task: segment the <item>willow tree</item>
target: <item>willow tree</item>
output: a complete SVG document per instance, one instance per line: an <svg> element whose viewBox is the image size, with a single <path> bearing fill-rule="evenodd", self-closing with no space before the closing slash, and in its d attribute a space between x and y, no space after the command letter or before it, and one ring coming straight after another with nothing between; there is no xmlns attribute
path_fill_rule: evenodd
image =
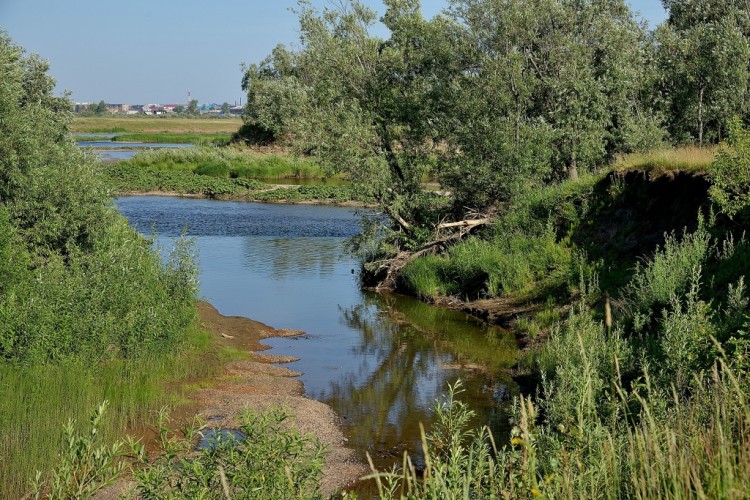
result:
<svg viewBox="0 0 750 500"><path fill-rule="evenodd" d="M721 140L733 116L747 114L748 76L748 60L750 56L750 45L747 37L750 32L750 25L746 3L730 0L715 2L701 2L694 0L670 0L663 2L669 13L668 21L657 29L656 38L658 45L658 68L661 78L657 89L662 96L670 133L676 142L696 141L700 146Z"/></svg>
<svg viewBox="0 0 750 500"><path fill-rule="evenodd" d="M464 28L464 36L475 50L476 68L466 80L465 90L473 105L461 122L468 125L456 129L463 132L459 139L467 152L472 150L485 165L495 164L490 170L525 183L531 178L548 180L565 176L576 178L580 168L589 169L602 164L615 153L646 148L660 139L658 123L643 96L648 68L649 47L644 27L634 21L632 13L623 0L594 1L578 0L453 0L451 13Z"/></svg>

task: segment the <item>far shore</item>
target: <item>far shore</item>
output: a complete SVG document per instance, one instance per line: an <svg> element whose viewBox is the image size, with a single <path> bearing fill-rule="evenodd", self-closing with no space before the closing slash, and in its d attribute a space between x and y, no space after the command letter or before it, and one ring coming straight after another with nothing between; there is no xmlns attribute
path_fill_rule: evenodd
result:
<svg viewBox="0 0 750 500"><path fill-rule="evenodd" d="M355 201L336 202L338 201L322 199L314 199L297 201L281 199L271 200L260 200L250 199L246 197L214 197L199 193L182 193L174 191L168 191L151 190L147 191L131 191L117 192L113 193L113 197L140 196L157 196L187 198L198 199L209 199L219 201L229 201L272 204L303 205L316 205L346 207L357 208L376 208L378 205ZM293 189L297 186L273 184L268 184L271 189L279 188Z"/></svg>

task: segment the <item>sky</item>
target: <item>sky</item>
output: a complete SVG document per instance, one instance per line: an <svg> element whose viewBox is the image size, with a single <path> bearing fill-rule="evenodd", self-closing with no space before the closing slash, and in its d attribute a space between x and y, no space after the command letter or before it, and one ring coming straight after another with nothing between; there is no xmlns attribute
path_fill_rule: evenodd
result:
<svg viewBox="0 0 750 500"><path fill-rule="evenodd" d="M186 103L189 93L201 103L221 102L238 103L244 97L241 88L241 64L259 62L279 43L294 45L299 37L297 18L292 9L297 5L295 0L50 0L0 0L0 29L7 31L13 41L50 61L50 73L57 81L57 92L70 91L75 101L139 104L154 103ZM660 0L629 0L630 6L653 26L665 19ZM421 0L425 17L432 17L448 5L446 0ZM382 14L383 9L381 0L362 0ZM330 0L311 0L316 7L324 7Z"/></svg>

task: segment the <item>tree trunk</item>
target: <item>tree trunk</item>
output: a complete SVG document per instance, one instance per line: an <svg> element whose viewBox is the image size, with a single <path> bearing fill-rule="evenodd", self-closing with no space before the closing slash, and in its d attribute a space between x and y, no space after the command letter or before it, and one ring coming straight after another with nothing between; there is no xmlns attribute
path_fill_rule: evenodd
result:
<svg viewBox="0 0 750 500"><path fill-rule="evenodd" d="M570 180L578 180L577 160L575 151L573 151L571 161L568 168L568 175Z"/></svg>
<svg viewBox="0 0 750 500"><path fill-rule="evenodd" d="M699 147L703 148L703 133L704 129L703 116L703 106L704 88L705 87L701 86L699 93L698 113L699 131Z"/></svg>

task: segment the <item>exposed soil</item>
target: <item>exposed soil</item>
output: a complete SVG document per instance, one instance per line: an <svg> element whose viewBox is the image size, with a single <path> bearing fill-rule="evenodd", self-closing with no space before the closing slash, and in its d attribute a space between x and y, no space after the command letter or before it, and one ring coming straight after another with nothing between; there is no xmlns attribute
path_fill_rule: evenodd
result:
<svg viewBox="0 0 750 500"><path fill-rule="evenodd" d="M368 471L356 458L353 450L346 447L346 439L339 424L339 419L332 409L323 403L304 397L303 384L295 378L301 374L277 364L296 362L299 358L270 355L259 352L269 348L260 342L264 338L300 336L305 332L294 330L278 330L248 318L222 315L211 305L205 302L198 302L199 318L208 331L212 333L220 346L230 347L249 353L249 358L229 363L222 374L214 379L209 387L201 389L190 395L192 410L207 420L209 428L237 428L240 423L240 416L246 409L261 410L276 406L284 408L291 416L290 420L302 433L313 435L325 445L327 449L321 491L326 498L355 482ZM100 499L117 498L123 493L131 492L134 485L125 480L97 495Z"/></svg>

